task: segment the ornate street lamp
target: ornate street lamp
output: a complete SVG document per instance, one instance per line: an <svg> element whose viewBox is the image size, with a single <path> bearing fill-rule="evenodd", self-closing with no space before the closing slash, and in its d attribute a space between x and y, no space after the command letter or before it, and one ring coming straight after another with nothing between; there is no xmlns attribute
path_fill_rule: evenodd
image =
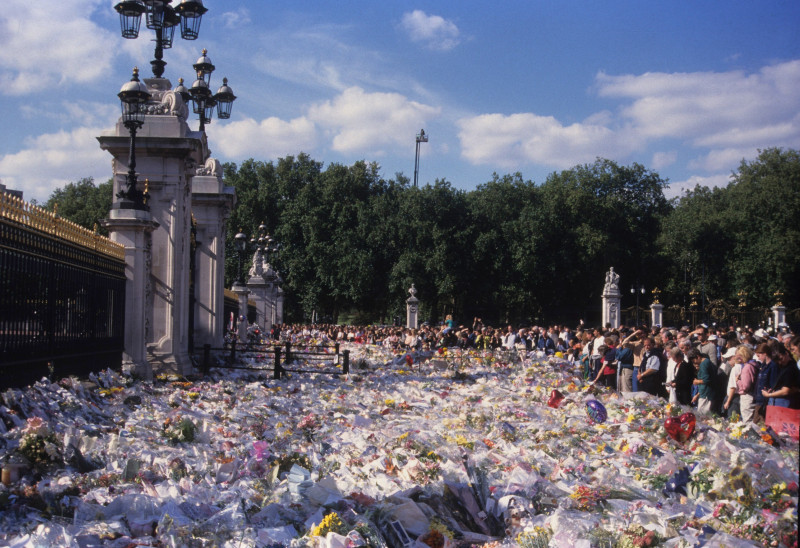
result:
<svg viewBox="0 0 800 548"><path fill-rule="evenodd" d="M234 237L234 247L238 254L238 266L237 279L235 285L244 285L243 264L243 260L247 247L248 240L246 235L243 233L241 227L240 230Z"/></svg>
<svg viewBox="0 0 800 548"><path fill-rule="evenodd" d="M156 35L155 58L151 63L153 74L157 79L162 77L166 63L163 59L163 50L171 48L176 27L181 26L181 37L186 40L194 40L198 38L200 25L203 14L207 12L201 0L182 0L176 8L170 6L172 0L124 0L115 5L115 10L120 14L121 34L125 39L134 39L138 37L142 13L146 18L146 27L154 31Z"/></svg>
<svg viewBox="0 0 800 548"><path fill-rule="evenodd" d="M639 318L640 320L639 311L640 311L639 306L639 301L640 295L644 295L645 291L644 286L637 283L637 285L631 287L630 292L636 296L636 325L639 326Z"/></svg>
<svg viewBox="0 0 800 548"><path fill-rule="evenodd" d="M210 88L210 77L216 68L207 55L207 50L203 48L201 58L193 65L197 78L189 90L182 86L182 79L179 80L179 86L174 89L186 99L184 92L188 90L188 97L192 100L194 113L199 115L200 123L199 131L204 131L205 125L211 122L215 106L219 119L230 119L232 104L236 97L228 84L227 78L223 78L223 84L218 90L216 94L212 94Z"/></svg>
<svg viewBox="0 0 800 548"><path fill-rule="evenodd" d="M146 209L147 191L142 192L137 189L137 182L135 152L135 140L137 129L141 128L144 123L146 111L146 105L151 96L144 84L139 81L138 74L138 68L134 68L132 79L123 85L118 95L121 102L123 125L130 131L130 138L129 159L126 190L118 192L117 197L122 198L118 206L123 209Z"/></svg>
<svg viewBox="0 0 800 548"><path fill-rule="evenodd" d="M418 181L419 162L420 144L421 142L428 143L428 137L423 129L421 129L419 134L416 137L416 151L415 160L414 183L414 187L417 187Z"/></svg>

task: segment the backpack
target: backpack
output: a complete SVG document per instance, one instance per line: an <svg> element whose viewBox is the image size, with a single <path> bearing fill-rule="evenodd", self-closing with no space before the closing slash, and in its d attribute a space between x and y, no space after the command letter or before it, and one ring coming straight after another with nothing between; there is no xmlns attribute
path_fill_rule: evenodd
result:
<svg viewBox="0 0 800 548"><path fill-rule="evenodd" d="M753 371L753 378L751 386L747 387L745 393L755 398L757 390L758 384L758 379L760 371L760 367L758 362L752 359L742 365L742 371L741 375L746 367L751 367ZM739 382L737 378L737 393L739 390Z"/></svg>

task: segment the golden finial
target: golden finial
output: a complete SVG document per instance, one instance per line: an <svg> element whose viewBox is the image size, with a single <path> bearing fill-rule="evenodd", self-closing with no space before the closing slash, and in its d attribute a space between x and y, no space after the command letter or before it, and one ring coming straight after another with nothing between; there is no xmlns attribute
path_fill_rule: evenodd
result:
<svg viewBox="0 0 800 548"><path fill-rule="evenodd" d="M775 307L776 306L783 306L782 300L783 294L782 290L778 290L774 292L773 296L775 297L776 301Z"/></svg>
<svg viewBox="0 0 800 548"><path fill-rule="evenodd" d="M98 235L99 229L98 223L96 221L93 226L93 231L94 235Z"/></svg>
<svg viewBox="0 0 800 548"><path fill-rule="evenodd" d="M690 306L693 307L697 307L698 305L697 300L698 292L694 289L689 292L689 294L691 298Z"/></svg>
<svg viewBox="0 0 800 548"><path fill-rule="evenodd" d="M53 215L55 218L58 214L58 202L54 203L53 214Z"/></svg>
<svg viewBox="0 0 800 548"><path fill-rule="evenodd" d="M660 304L659 298L661 290L656 287L652 289L653 300L653 304Z"/></svg>
<svg viewBox="0 0 800 548"><path fill-rule="evenodd" d="M149 196L149 179L145 178L145 185L143 193L143 203L146 204L148 200Z"/></svg>

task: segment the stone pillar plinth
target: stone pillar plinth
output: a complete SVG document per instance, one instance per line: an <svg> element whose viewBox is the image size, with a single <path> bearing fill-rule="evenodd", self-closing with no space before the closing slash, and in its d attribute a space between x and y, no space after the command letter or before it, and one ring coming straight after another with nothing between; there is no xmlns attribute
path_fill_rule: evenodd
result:
<svg viewBox="0 0 800 548"><path fill-rule="evenodd" d="M217 349L223 346L225 329L224 306L224 278L226 221L235 202L234 188L223 185L220 177L213 175L197 175L192 178L192 211L196 232L194 295L194 340L195 348L200 348L206 343Z"/></svg>
<svg viewBox="0 0 800 548"><path fill-rule="evenodd" d="M171 82L162 78L144 79L152 98L144 124L137 134L135 143L138 189L149 193L148 205L152 219L158 226L152 233L152 249L149 276L152 296L148 312L150 324L147 343L148 359L155 369L182 374L192 374L193 368L189 355L190 312L191 196L191 177L196 174L196 166L203 166L208 155L206 134L189 130L186 120L188 111L179 94L173 93ZM114 135L97 137L102 149L113 155L114 196L126 186L129 157L130 134L119 120Z"/></svg>
<svg viewBox="0 0 800 548"><path fill-rule="evenodd" d="M250 291L245 285L236 282L231 289L233 293L237 295L238 301L238 322L237 337L240 342L246 342L247 340L248 321L247 317L248 311L248 298Z"/></svg>
<svg viewBox="0 0 800 548"><path fill-rule="evenodd" d="M282 323L282 293L280 286L282 281L279 275L268 262L262 249L258 249L254 254L247 285L256 308L256 322L264 332L269 332L275 323ZM279 297L281 302L278 304Z"/></svg>
<svg viewBox="0 0 800 548"><path fill-rule="evenodd" d="M651 311L651 325L663 327L663 310L664 306L659 303L654 303L650 305Z"/></svg>
<svg viewBox="0 0 800 548"><path fill-rule="evenodd" d="M283 324L284 322L283 316L284 302L284 293L283 289L279 286L277 286L276 291L276 300L274 310L274 317L273 322L276 324Z"/></svg>
<svg viewBox="0 0 800 548"><path fill-rule="evenodd" d="M608 326L612 328L619 328L621 319L621 294L618 287L619 275L615 273L612 266L606 276L606 280L602 296L602 323L603 327Z"/></svg>
<svg viewBox="0 0 800 548"><path fill-rule="evenodd" d="M102 221L103 226L108 229L112 240L123 245L125 250L125 272L126 278L125 301L125 322L123 368L149 380L152 379L152 369L147 358L146 343L149 333L151 318L149 314L152 295L149 272L152 248L152 233L159 225L152 220L151 212L135 209L111 209L108 219Z"/></svg>
<svg viewBox="0 0 800 548"><path fill-rule="evenodd" d="M408 291L411 296L406 300L407 308L407 316L406 327L412 329L418 329L419 324L418 320L419 300L415 297L417 291L413 283L411 287Z"/></svg>
<svg viewBox="0 0 800 548"><path fill-rule="evenodd" d="M786 307L781 304L772 307L774 325L777 330L785 324L786 311Z"/></svg>

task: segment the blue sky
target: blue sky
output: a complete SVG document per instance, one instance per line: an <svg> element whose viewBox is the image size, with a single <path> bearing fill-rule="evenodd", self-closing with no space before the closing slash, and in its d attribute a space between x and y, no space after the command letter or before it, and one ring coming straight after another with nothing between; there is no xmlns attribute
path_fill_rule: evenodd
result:
<svg viewBox="0 0 800 548"><path fill-rule="evenodd" d="M468 191L498 175L520 172L524 179L543 183L548 174L604 157L626 165L637 161L670 181L669 196L696 184L723 186L743 159L753 160L764 147L800 148L800 1L525 1L483 2L459 0L423 3L362 1L277 3L258 0L204 0L207 8L197 41L176 40L173 49L165 51L166 75L176 86L179 76L192 83L192 65L205 47L217 68L210 87L216 90L225 75L237 96L230 121L215 120L206 128L213 157L239 164L249 158L268 161L303 151L322 163L378 162L386 179L400 172L413 180L416 133L424 127L430 142L421 145L420 184L442 179ZM45 200L55 188L91 175L99 183L110 178L111 157L100 149L95 137L112 131L119 114L117 93L135 65L149 78L153 31L143 28L137 41L120 38L119 19L110 0L3 0L0 16L0 95L3 129L0 135L0 183L24 191L26 199Z"/></svg>

